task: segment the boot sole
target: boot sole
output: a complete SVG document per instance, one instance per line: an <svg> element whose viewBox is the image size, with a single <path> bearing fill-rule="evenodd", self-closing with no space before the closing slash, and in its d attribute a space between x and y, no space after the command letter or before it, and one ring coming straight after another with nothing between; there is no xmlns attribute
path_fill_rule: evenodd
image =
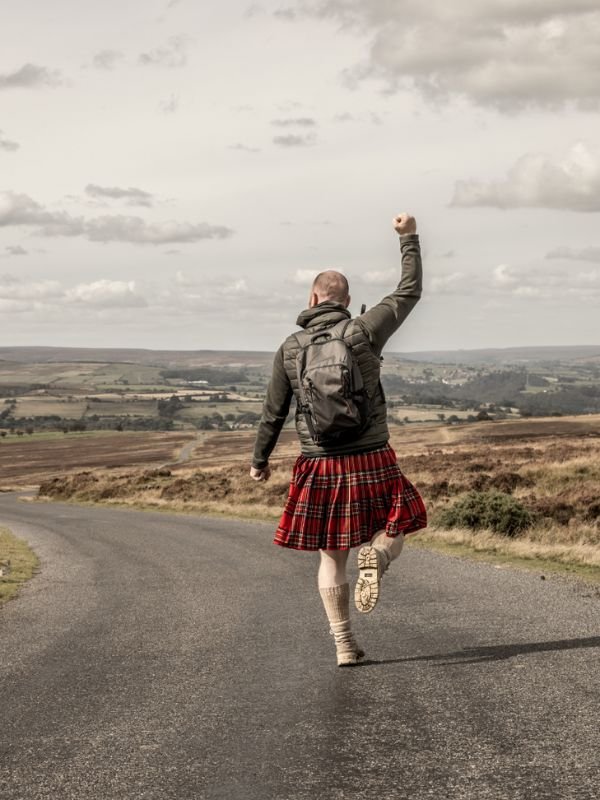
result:
<svg viewBox="0 0 600 800"><path fill-rule="evenodd" d="M362 613L369 613L374 609L378 601L380 593L380 582L381 578L377 553L373 547L367 546L360 549L358 555L358 566L359 572L355 589L354 597L357 610Z"/></svg>
<svg viewBox="0 0 600 800"><path fill-rule="evenodd" d="M346 654L337 657L337 666L342 667L353 666L359 663L359 656L355 653L351 654Z"/></svg>

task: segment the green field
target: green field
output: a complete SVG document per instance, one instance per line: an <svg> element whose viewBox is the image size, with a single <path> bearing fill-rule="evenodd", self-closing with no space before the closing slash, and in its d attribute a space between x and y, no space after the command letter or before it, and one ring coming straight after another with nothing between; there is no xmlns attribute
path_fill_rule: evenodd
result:
<svg viewBox="0 0 600 800"><path fill-rule="evenodd" d="M195 352L58 350L50 348L22 348L23 362L18 362L19 348L0 348L11 360L0 361L0 431L14 436L17 430L86 429L109 428L174 430L193 427L235 427L247 413L260 414L272 361L272 355L199 351ZM470 352L449 354L447 362L433 353L429 360L409 359L397 354L386 354L382 366L382 379L388 401L390 423L395 424L434 422L439 425L474 420L479 413L492 419L600 412L600 349L559 348L559 358L550 358L554 351L547 351L548 358L521 362L518 350L510 351L505 364L494 351L489 364L469 356ZM66 360L69 353L85 355L87 360ZM114 361L101 360L111 354ZM179 400L169 401L174 394Z"/></svg>

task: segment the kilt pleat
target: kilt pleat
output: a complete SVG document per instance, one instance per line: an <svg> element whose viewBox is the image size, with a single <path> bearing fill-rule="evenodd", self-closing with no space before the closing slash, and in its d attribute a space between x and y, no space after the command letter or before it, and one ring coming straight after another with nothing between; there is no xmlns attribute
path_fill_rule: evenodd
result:
<svg viewBox="0 0 600 800"><path fill-rule="evenodd" d="M345 550L368 542L377 531L385 530L388 537L413 533L427 526L427 513L422 499L417 489L401 472L393 449L388 445L383 448L365 453L340 456L311 458L300 455L295 462L288 495L275 537L274 543L284 547L301 550L315 550L322 549Z"/></svg>

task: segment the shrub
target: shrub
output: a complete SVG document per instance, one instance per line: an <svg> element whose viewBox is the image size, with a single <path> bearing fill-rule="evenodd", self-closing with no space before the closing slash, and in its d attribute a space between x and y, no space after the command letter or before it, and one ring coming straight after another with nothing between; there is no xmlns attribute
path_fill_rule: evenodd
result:
<svg viewBox="0 0 600 800"><path fill-rule="evenodd" d="M533 523L533 515L518 501L510 495L499 491L491 490L489 491L471 491L458 500L450 507L443 510L437 515L436 522L439 526L448 528L459 527L474 529L490 529L494 532L513 537Z"/></svg>

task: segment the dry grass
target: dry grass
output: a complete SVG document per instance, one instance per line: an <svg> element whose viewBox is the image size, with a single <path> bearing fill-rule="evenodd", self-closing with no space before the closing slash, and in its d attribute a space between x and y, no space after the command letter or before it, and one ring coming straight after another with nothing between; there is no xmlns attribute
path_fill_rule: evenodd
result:
<svg viewBox="0 0 600 800"><path fill-rule="evenodd" d="M0 574L0 606L5 602L15 596L23 583L32 577L39 563L36 555L25 542L15 537L11 532L4 528L0 528Z"/></svg>
<svg viewBox="0 0 600 800"><path fill-rule="evenodd" d="M467 547L477 553L507 556L512 558L553 562L568 565L576 564L598 569L600 576L600 549L597 545L582 541L561 541L557 536L554 540L546 541L542 528L537 530L537 535L532 536L528 533L517 538L509 538L486 531L474 531L465 529L437 530L433 529L425 532L418 537L425 542L437 542L450 546Z"/></svg>
<svg viewBox="0 0 600 800"><path fill-rule="evenodd" d="M219 513L258 518L278 518L288 490L291 465L275 467L268 483L258 483L249 478L247 466L236 466L203 471L186 469L174 470L164 468L127 472L101 471L87 472L51 479L41 484L38 496L61 500L74 500L80 502L99 502L169 510Z"/></svg>

